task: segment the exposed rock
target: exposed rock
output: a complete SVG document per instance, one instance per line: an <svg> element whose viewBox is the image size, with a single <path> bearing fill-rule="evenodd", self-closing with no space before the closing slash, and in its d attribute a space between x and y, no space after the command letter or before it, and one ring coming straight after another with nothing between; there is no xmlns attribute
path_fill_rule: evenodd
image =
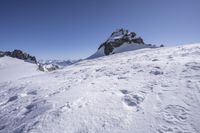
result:
<svg viewBox="0 0 200 133"><path fill-rule="evenodd" d="M50 72L58 69L60 68L56 65L52 64L46 65L42 64L38 64L38 69L41 71L46 72Z"/></svg>
<svg viewBox="0 0 200 133"><path fill-rule="evenodd" d="M136 37L138 38L132 39L132 42L139 44L144 44L144 42L142 38L140 37Z"/></svg>
<svg viewBox="0 0 200 133"><path fill-rule="evenodd" d="M20 50L15 50L12 52L8 51L4 52L1 51L0 53L0 57L7 56L9 56L15 58L21 59L25 61L27 61L33 63L37 63L36 57L34 56L32 56Z"/></svg>
<svg viewBox="0 0 200 133"><path fill-rule="evenodd" d="M0 57L3 57L4 56L4 52L0 51Z"/></svg>
<svg viewBox="0 0 200 133"><path fill-rule="evenodd" d="M106 44L108 45L104 45L105 47L104 51L105 55L109 55L113 50L114 49L111 43Z"/></svg>
<svg viewBox="0 0 200 133"><path fill-rule="evenodd" d="M161 43L160 47L164 47L163 43L162 45Z"/></svg>
<svg viewBox="0 0 200 133"><path fill-rule="evenodd" d="M101 46L97 49L101 49L104 45L104 51L105 55L108 55L112 53L113 49L121 46L122 45L127 43L132 44L145 44L142 38L140 37L136 37L136 33L132 32L128 32L130 31L123 29L119 29L115 31L114 31L108 39L107 41L100 45Z"/></svg>
<svg viewBox="0 0 200 133"><path fill-rule="evenodd" d="M103 43L101 44L96 52L87 58L85 59L92 59L113 54L115 54L128 51L136 50L146 48L157 48L157 46L155 45L150 44L146 44L142 38L137 36L135 32L129 32L128 30L124 29L121 28L113 32L109 38Z"/></svg>

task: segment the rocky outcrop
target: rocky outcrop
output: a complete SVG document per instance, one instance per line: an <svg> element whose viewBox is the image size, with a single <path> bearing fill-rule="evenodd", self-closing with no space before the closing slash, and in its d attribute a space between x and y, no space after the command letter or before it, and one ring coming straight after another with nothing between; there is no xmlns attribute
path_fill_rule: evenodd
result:
<svg viewBox="0 0 200 133"><path fill-rule="evenodd" d="M142 38L140 37L136 37L136 33L134 32L130 32L127 30L123 29L119 29L117 30L111 34L111 35L108 39L107 41L106 41L102 44L100 46L98 49L98 50L102 48L103 47L104 47L104 51L105 55L108 55L112 53L113 49L119 47L124 44L138 44L142 45L145 44Z"/></svg>
<svg viewBox="0 0 200 133"><path fill-rule="evenodd" d="M9 51L4 52L0 51L0 57L7 56L13 57L14 58L21 59L25 61L27 61L33 63L37 63L36 57L34 56L32 56L20 50L15 50L11 52Z"/></svg>
<svg viewBox="0 0 200 133"><path fill-rule="evenodd" d="M59 69L59 66L52 64L44 65L46 64L38 64L38 69L41 71L45 72L49 72Z"/></svg>
<svg viewBox="0 0 200 133"><path fill-rule="evenodd" d="M123 52L131 51L146 48L157 48L157 46L156 45L146 44L144 41L141 37L137 36L135 32L129 32L128 30L124 29L121 28L113 32L107 40L99 46L97 51L93 54L87 58L85 59L92 59L108 55L115 54Z"/></svg>
<svg viewBox="0 0 200 133"><path fill-rule="evenodd" d="M0 51L0 57L3 57L4 56L4 52Z"/></svg>
<svg viewBox="0 0 200 133"><path fill-rule="evenodd" d="M161 43L160 47L164 47L163 43L162 45Z"/></svg>

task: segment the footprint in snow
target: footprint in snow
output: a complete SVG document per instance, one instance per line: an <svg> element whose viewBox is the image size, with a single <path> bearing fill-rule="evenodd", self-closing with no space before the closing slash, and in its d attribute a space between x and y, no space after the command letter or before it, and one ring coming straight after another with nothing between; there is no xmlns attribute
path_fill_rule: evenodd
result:
<svg viewBox="0 0 200 133"><path fill-rule="evenodd" d="M25 111L26 110L23 114L25 117L26 118L31 119L29 118L34 118L42 114L48 110L51 109L51 105L46 102L46 100L38 100L40 101L36 101L31 103L25 107Z"/></svg>
<svg viewBox="0 0 200 133"><path fill-rule="evenodd" d="M165 126L160 126L158 130L157 128L157 133L191 133L189 132L184 132L180 127L174 126L169 126L171 127Z"/></svg>
<svg viewBox="0 0 200 133"><path fill-rule="evenodd" d="M18 99L18 96L16 95L11 97L10 97L7 102L7 103L10 102L14 101Z"/></svg>
<svg viewBox="0 0 200 133"><path fill-rule="evenodd" d="M122 94L127 94L131 93L127 90L123 89L124 90L120 90Z"/></svg>
<svg viewBox="0 0 200 133"><path fill-rule="evenodd" d="M174 56L170 55L169 54L168 59L173 59L173 57Z"/></svg>
<svg viewBox="0 0 200 133"><path fill-rule="evenodd" d="M181 106L177 105L169 105L167 106L166 106L163 112L163 116L165 121L172 123L181 123L186 121L188 117L189 113L188 115L188 110L185 108Z"/></svg>
<svg viewBox="0 0 200 133"><path fill-rule="evenodd" d="M67 104L65 104L59 108L60 112L64 112L68 110L69 111L73 110L70 108L72 108L72 104L68 102L65 103Z"/></svg>
<svg viewBox="0 0 200 133"><path fill-rule="evenodd" d="M2 129L6 128L6 125L2 125L1 127L0 125L0 130L4 130Z"/></svg>
<svg viewBox="0 0 200 133"><path fill-rule="evenodd" d="M28 95L37 95L37 91L35 90L27 92Z"/></svg>
<svg viewBox="0 0 200 133"><path fill-rule="evenodd" d="M18 96L16 95L11 97L8 99L8 100L1 103L0 102L0 106L3 106L9 103L10 102L12 102L18 99Z"/></svg>
<svg viewBox="0 0 200 133"><path fill-rule="evenodd" d="M190 62L184 65L186 66L186 67L190 69L195 70L195 71L200 70L200 63L194 62Z"/></svg>
<svg viewBox="0 0 200 133"><path fill-rule="evenodd" d="M142 96L135 94L130 94L123 97L123 99L124 103L129 106L134 107L132 106L137 106L144 101L144 98Z"/></svg>
<svg viewBox="0 0 200 133"><path fill-rule="evenodd" d="M144 72L144 70L139 70L136 72Z"/></svg>
<svg viewBox="0 0 200 133"><path fill-rule="evenodd" d="M128 77L124 77L120 76L121 77L116 77L120 80L124 80L128 79Z"/></svg>
<svg viewBox="0 0 200 133"><path fill-rule="evenodd" d="M151 61L155 62L156 61L160 61L158 59L154 59Z"/></svg>
<svg viewBox="0 0 200 133"><path fill-rule="evenodd" d="M163 124L159 125L159 127L157 129L157 133L191 133L187 131L184 127L185 126L191 126L189 125L188 125L187 120L189 116L189 110L182 106L178 105L168 105L162 110L161 111L161 120Z"/></svg>
<svg viewBox="0 0 200 133"><path fill-rule="evenodd" d="M132 94L134 93L127 91L129 90L120 90L121 93L125 95L122 97L122 100L125 104L126 105L130 107L136 107L137 111L139 111L139 106L144 100L144 96L139 94Z"/></svg>
<svg viewBox="0 0 200 133"><path fill-rule="evenodd" d="M152 70L151 69L150 74L157 75L163 75L163 72L159 70Z"/></svg>
<svg viewBox="0 0 200 133"><path fill-rule="evenodd" d="M63 105L60 107L59 106L59 110L61 113L64 112L69 111L77 109L80 109L85 107L88 106L89 102L86 98L82 97L83 98L80 98L76 100L73 102L67 102Z"/></svg>

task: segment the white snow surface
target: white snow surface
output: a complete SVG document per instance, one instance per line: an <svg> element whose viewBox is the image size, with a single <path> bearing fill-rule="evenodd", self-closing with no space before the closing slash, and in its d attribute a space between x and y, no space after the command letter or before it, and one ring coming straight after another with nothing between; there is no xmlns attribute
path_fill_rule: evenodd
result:
<svg viewBox="0 0 200 133"><path fill-rule="evenodd" d="M147 48L145 49L152 48L157 48L154 46L150 46L146 44L142 44L130 43L124 43L124 44L120 46L113 49L112 54L120 53L130 51L141 49ZM95 53L86 59L92 59L100 57L105 56L104 50L105 48L104 46L102 47L95 52L97 53Z"/></svg>
<svg viewBox="0 0 200 133"><path fill-rule="evenodd" d="M105 48L105 46L102 46L101 48L97 50L94 54L88 57L87 59L92 59L100 57L105 56L104 50Z"/></svg>
<svg viewBox="0 0 200 133"><path fill-rule="evenodd" d="M63 69L47 73L41 74L34 70L30 76L27 76L27 73L31 73L28 68L18 73L19 68L14 65L7 68L7 61L11 58L0 58L0 73L1 77L0 82L0 133L134 133L200 133L200 51L200 44L193 44L182 46L165 48L149 49L144 49L120 53L91 60L85 60L69 66ZM15 74L21 74L16 80ZM9 77L6 83L3 77ZM14 76L15 80L10 81Z"/></svg>
<svg viewBox="0 0 200 133"><path fill-rule="evenodd" d="M25 60L20 60L18 59L6 56L1 58L0 59L0 83L2 82L6 82L11 81L22 78L28 77L42 73L38 70L37 71L38 66L35 64L28 62L23 61Z"/></svg>
<svg viewBox="0 0 200 133"><path fill-rule="evenodd" d="M144 44L140 45L142 44L130 43L132 44L128 43L126 43L122 45L121 46L114 49L113 52L114 53L119 53L123 52L136 50L146 48L150 48L154 46L149 46L146 44Z"/></svg>

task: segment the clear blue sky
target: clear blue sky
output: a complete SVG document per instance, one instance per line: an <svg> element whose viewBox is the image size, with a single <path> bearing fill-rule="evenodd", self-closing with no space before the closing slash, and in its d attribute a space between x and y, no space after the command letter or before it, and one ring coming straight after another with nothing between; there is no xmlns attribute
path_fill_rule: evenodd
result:
<svg viewBox="0 0 200 133"><path fill-rule="evenodd" d="M41 59L73 59L84 58L95 52L100 44L107 39L110 34L117 28L125 28L136 33L143 38L146 43L159 44L157 45L163 44L167 46L185 44L189 43L200 42L200 0L0 0L0 50L6 50L21 49L30 53Z"/></svg>

